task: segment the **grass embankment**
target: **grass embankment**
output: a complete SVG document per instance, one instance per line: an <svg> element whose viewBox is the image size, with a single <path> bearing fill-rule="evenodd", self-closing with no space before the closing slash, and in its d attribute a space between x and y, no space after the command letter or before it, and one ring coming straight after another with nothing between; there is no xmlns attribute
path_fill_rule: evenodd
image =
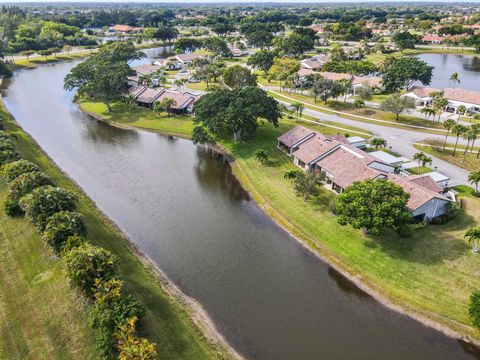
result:
<svg viewBox="0 0 480 360"><path fill-rule="evenodd" d="M97 359L100 355L96 352L94 334L83 311L81 301L75 290L69 287L60 262L54 258L52 251L46 245L32 225L22 218L11 218L5 215L2 207L0 214L0 354L0 359ZM0 180L0 204L4 203L7 193L7 185Z"/></svg>
<svg viewBox="0 0 480 360"><path fill-rule="evenodd" d="M415 55L424 53L447 54L473 55L479 55L473 50L455 47L432 47L418 46L414 49L406 49L402 52L398 51L388 54L376 53L366 55L364 59L370 61L377 65L381 64L389 57L399 57L411 55Z"/></svg>
<svg viewBox="0 0 480 360"><path fill-rule="evenodd" d="M42 64L52 63L69 60L72 60L80 58L84 58L89 56L96 51L90 50L84 50L86 51L73 52L67 55L63 53L56 56L52 55L46 57L44 56L30 56L29 59L24 58L22 59L16 59L14 63L10 63L9 67L13 70L21 68L32 68Z"/></svg>
<svg viewBox="0 0 480 360"><path fill-rule="evenodd" d="M401 114L397 122L395 114L372 108L355 108L354 104L330 100L326 104L323 102L315 102L314 98L300 94L284 92L285 91L267 91L272 96L280 100L290 102L295 101L299 101L305 104L305 107L314 110L327 113L335 114L335 112L341 112L342 117L348 118L356 121L369 123L391 127L412 129L407 126L419 126L425 128L414 128L418 131L430 133L444 134L444 132L438 130L444 130L440 123L425 120L417 117Z"/></svg>
<svg viewBox="0 0 480 360"><path fill-rule="evenodd" d="M5 260L0 267L2 307L5 301L4 297L8 294L12 296L7 303L10 307L8 312L2 312L0 316L10 318L12 323L2 321L2 340L7 339L11 345L4 352L11 348L23 349L36 343L45 353L31 358L57 358L48 353L48 349L64 350L77 349L78 358L96 357L92 348L94 341L89 330L85 329L86 320L77 306L78 298L65 285L67 280L61 273L60 262L48 255L47 249L25 220L18 219L6 221L2 215L0 222L5 236L9 236L8 242L1 244L3 250L0 255ZM135 296L146 308L146 315L141 324L142 335L156 343L159 359L207 359L228 357L226 351L218 345L212 345L203 335L179 301L168 294L152 268L146 265L137 257L116 227L96 208L94 203L81 192L80 188L60 171L45 155L29 136L20 128L2 106L0 116L4 119L7 130L16 136L17 146L22 157L35 163L60 186L80 194L77 208L85 217L89 241L110 251L117 257L120 277L124 280L126 290ZM55 316L62 317L62 326L55 326ZM6 189L4 184L0 182L0 195L4 196ZM59 294L55 294L52 287L58 287ZM40 294L40 286L44 286L44 293ZM9 245L12 253L5 253ZM8 289L11 285L19 287L16 289ZM32 318L27 317L29 311L33 314ZM66 337L73 334L73 340ZM16 227L17 222L23 226ZM73 358L59 356L58 358ZM4 276L5 271L9 277Z"/></svg>
<svg viewBox="0 0 480 360"><path fill-rule="evenodd" d="M447 144L445 149L442 148L442 146L426 144L414 144L414 147L424 152L441 159L466 170L471 171L475 171L480 169L480 156L478 159L477 156L478 148L475 148L473 152L468 151L464 160L464 151L465 147L458 145L456 153L453 157L453 152L454 144Z"/></svg>
<svg viewBox="0 0 480 360"><path fill-rule="evenodd" d="M468 298L473 291L478 289L478 274L480 270L478 256L471 254L468 243L463 239L464 232L480 220L480 200L465 193L458 196L466 202L465 212L454 222L440 226L431 226L415 231L413 238L404 239L389 231L378 237L367 236L351 227L341 227L329 210L329 204L335 195L330 191L322 190L320 195L307 202L296 196L290 183L283 178L284 171L296 169L291 158L276 148L276 138L298 123L311 128L311 123L296 122L291 120L283 120L277 129L269 125L260 125L253 140L241 142L222 142L223 146L234 155L236 161L232 164L236 175L264 210L310 246L369 286L390 301L410 311L465 334L480 339L480 331L471 326L467 313ZM177 132L173 121L158 119L159 125L151 128L159 131ZM268 150L269 160L262 166L254 157L254 152L261 148ZM331 133L337 130L317 126L317 130ZM115 114L110 119L115 122ZM135 112L130 117L136 118ZM129 122L134 125L135 120Z"/></svg>

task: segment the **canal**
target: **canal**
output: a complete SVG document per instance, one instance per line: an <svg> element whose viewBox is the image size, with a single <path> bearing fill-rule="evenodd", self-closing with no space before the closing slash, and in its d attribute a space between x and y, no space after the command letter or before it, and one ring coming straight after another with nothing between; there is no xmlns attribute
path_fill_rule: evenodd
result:
<svg viewBox="0 0 480 360"><path fill-rule="evenodd" d="M63 91L63 78L78 61L18 71L6 92L5 103L18 122L60 167L74 179L97 204L99 208L124 230L139 247L188 295L194 298L203 306L226 339L242 354L251 359L473 359L474 355L465 350L466 346L389 309L358 290L326 264L306 250L268 218L254 203L233 176L229 166L215 159L206 151L196 147L189 141L146 132L117 129L96 121L83 114L72 101L74 93Z"/></svg>

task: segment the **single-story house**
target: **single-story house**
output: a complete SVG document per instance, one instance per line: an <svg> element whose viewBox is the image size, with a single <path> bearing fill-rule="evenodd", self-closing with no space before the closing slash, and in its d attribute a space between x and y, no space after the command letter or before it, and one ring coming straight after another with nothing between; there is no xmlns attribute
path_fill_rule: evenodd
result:
<svg viewBox="0 0 480 360"><path fill-rule="evenodd" d="M324 72L323 72L319 72L319 74L324 78L333 81L349 80L353 77L349 74L345 73Z"/></svg>
<svg viewBox="0 0 480 360"><path fill-rule="evenodd" d="M394 173L394 166L351 145L340 136L329 137L305 128L298 126L281 136L277 140L280 148L293 155L294 163L302 169L323 174L332 190L339 194L355 182L370 179L385 179L400 185L410 197L407 205L411 211L416 221L430 220L445 213L447 209L447 204L452 200L442 194L444 189L440 186L430 176L402 176ZM294 148L291 146L296 143Z"/></svg>
<svg viewBox="0 0 480 360"><path fill-rule="evenodd" d="M193 109L193 106L199 98L198 95L188 92L183 92L162 88L151 88L139 86L131 86L128 90L128 94L133 95L136 100L137 105L144 107L152 108L155 101L161 101L166 98L170 98L176 101L172 108L173 112L178 114L191 113Z"/></svg>
<svg viewBox="0 0 480 360"><path fill-rule="evenodd" d="M441 91L438 89L420 86L414 86L409 89L408 93L407 93L403 95L411 98L414 99L416 105L419 106L430 106L432 103L433 98L430 95L431 93Z"/></svg>
<svg viewBox="0 0 480 360"><path fill-rule="evenodd" d="M375 151L369 153L370 155L383 162L392 166L400 165L404 162L404 158L394 156L384 151Z"/></svg>
<svg viewBox="0 0 480 360"><path fill-rule="evenodd" d="M164 88L145 88L145 90L139 94L136 98L136 102L138 106L149 108L152 108L153 104L161 95L165 90Z"/></svg>
<svg viewBox="0 0 480 360"><path fill-rule="evenodd" d="M355 95L357 90L363 86L367 86L373 89L374 90L382 90L383 88L383 79L380 77L373 77L357 76L353 76L352 81L352 85L351 89L353 94Z"/></svg>
<svg viewBox="0 0 480 360"><path fill-rule="evenodd" d="M152 64L143 64L133 68L133 69L137 74L138 75L151 75L158 72L162 70L162 68L160 65Z"/></svg>
<svg viewBox="0 0 480 360"><path fill-rule="evenodd" d="M435 171L425 174L427 175L433 179L441 188L445 189L449 187L450 177L447 176L439 172Z"/></svg>
<svg viewBox="0 0 480 360"><path fill-rule="evenodd" d="M304 68L314 70L320 70L330 59L330 55L320 54L313 57L302 60L301 60L300 64L302 68Z"/></svg>
<svg viewBox="0 0 480 360"><path fill-rule="evenodd" d="M185 67L192 63L195 59L198 59L206 57L203 55L192 53L183 53L185 54L180 54L175 56L176 61L183 67Z"/></svg>
<svg viewBox="0 0 480 360"><path fill-rule="evenodd" d="M323 26L319 25L312 25L308 27L313 30L318 34L321 34L325 32L325 28Z"/></svg>
<svg viewBox="0 0 480 360"><path fill-rule="evenodd" d="M285 151L289 154L291 154L298 149L301 144L315 136L317 134L314 131L301 126L297 126L292 129L278 138L277 139L277 147Z"/></svg>
<svg viewBox="0 0 480 360"><path fill-rule="evenodd" d="M445 41L445 37L436 35L426 35L422 37L421 42L431 44L440 44L444 42Z"/></svg>
<svg viewBox="0 0 480 360"><path fill-rule="evenodd" d="M137 27L126 25L122 25L118 24L110 27L108 31L110 33L120 33L124 34L129 33L140 33L144 31L144 28L142 27Z"/></svg>

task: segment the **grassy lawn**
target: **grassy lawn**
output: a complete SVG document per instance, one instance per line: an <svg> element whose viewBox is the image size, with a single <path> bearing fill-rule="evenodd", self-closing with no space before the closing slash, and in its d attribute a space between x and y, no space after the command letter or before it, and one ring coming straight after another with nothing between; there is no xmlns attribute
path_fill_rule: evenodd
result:
<svg viewBox="0 0 480 360"><path fill-rule="evenodd" d="M413 175L421 175L429 173L433 171L432 169L424 166L420 166L416 167L410 168L407 170L406 171Z"/></svg>
<svg viewBox="0 0 480 360"><path fill-rule="evenodd" d="M84 58L89 56L93 53L89 50L84 50L86 51L76 52L70 53L70 55L62 54L57 56L51 55L47 57L43 56L32 56L28 59L17 59L14 63L8 64L12 70L20 68L31 68L41 64L52 63L62 61L71 60L79 58Z"/></svg>
<svg viewBox="0 0 480 360"><path fill-rule="evenodd" d="M467 228L474 225L480 218L480 200L466 193L458 195L467 203L464 212L456 221L446 225L431 226L415 231L414 238L404 239L391 232L386 232L379 237L366 236L360 231L338 225L336 218L329 212L329 204L335 195L329 191L323 189L320 195L306 202L296 196L289 182L283 179L284 171L296 169L289 157L275 147L277 137L297 124L312 127L322 132L337 133L337 130L292 120L284 119L278 129L268 125L260 125L253 140L239 142L225 141L221 144L232 153L236 160L232 165L238 178L264 210L314 249L359 278L388 299L409 310L480 339L480 331L471 327L467 312L468 298L473 290L478 290L478 274L480 270L477 256L470 252L468 243L462 237ZM254 157L254 152L261 147L269 153L269 160L262 166Z"/></svg>
<svg viewBox="0 0 480 360"><path fill-rule="evenodd" d="M89 241L112 252L118 259L119 275L125 282L126 290L135 296L146 308L146 315L142 322L142 335L157 344L156 348L160 359L207 359L228 357L221 347L208 343L183 306L166 292L160 280L155 276L154 271L136 256L115 226L96 208L94 203L66 176L52 163L32 140L11 118L2 106L0 116L4 118L6 129L17 137L17 147L22 157L35 163L60 186L75 191L79 196L78 211L85 215ZM83 354L90 351L93 341L88 331L74 320L83 318L78 309L75 316L66 312L70 308L74 310L78 297L71 298L65 305L60 301L69 295L67 289L63 289L64 279L60 279L60 264L55 260L45 255L46 251L29 232L33 232L26 224L26 220L18 220L22 227L7 224L0 216L0 223L3 229L2 237L12 236L13 245L21 248L22 256L15 252L5 253L9 245L1 242L2 251L0 255L4 261L13 256L18 257L2 263L0 267L0 286L10 286L16 275L18 289L8 289L14 309L0 315L2 319L6 316L11 317L12 324L2 321L2 341L18 344L19 351L33 346L29 342L52 341L49 348L42 347L43 351L52 350L51 354L31 358L73 358L73 356L55 356L52 349L67 351L74 347L77 351L76 358L82 359L96 356ZM28 309L35 317L17 320L15 316L20 316L22 311L27 314ZM54 315L63 316L62 327L55 327ZM33 286L35 282L44 284L44 297L39 295L38 285ZM21 334L21 321L25 322L29 332ZM53 326L42 329L35 333L36 327L42 325L46 326L51 322ZM41 265L24 264L30 257ZM3 288L0 297L3 307L5 302ZM76 332L73 340L65 338L72 332ZM50 338L40 338L44 333L51 334ZM52 286L58 287L57 293L52 293ZM5 188L0 186L0 194L4 194ZM26 358L24 352L19 358ZM51 267L51 275L46 272ZM33 241L33 245L24 244ZM19 231L20 236L12 231ZM39 323L34 322L40 317Z"/></svg>
<svg viewBox="0 0 480 360"><path fill-rule="evenodd" d="M480 158L477 158L477 149L475 149L473 153L468 152L464 162L464 146L458 146L456 152L455 157L452 156L453 152L452 148L455 146L452 144L447 144L446 148L444 151L441 146L424 145L414 144L415 148L448 162L461 168L465 169L469 171L474 171L480 169Z"/></svg>
<svg viewBox="0 0 480 360"><path fill-rule="evenodd" d="M22 218L11 218L5 215L2 207L0 215L0 359L70 359L74 358L85 359L98 359L99 355L95 349L94 330L89 327L78 293L69 287L60 262L56 260L50 248L46 245L32 225ZM4 203L7 192L7 185L0 180L0 203Z"/></svg>
<svg viewBox="0 0 480 360"><path fill-rule="evenodd" d="M340 101L329 100L326 105L323 101L315 102L314 98L300 94L275 91L276 92L268 91L269 94L273 97L284 101L291 102L291 99L305 103L307 108L324 112L335 114L335 111L353 115L352 117L342 114L343 117L351 118L353 120L363 122L379 124L376 120L384 121L381 124L386 126L402 128L406 128L401 125L409 125L426 127L430 129L418 129L418 131L443 134L443 132L436 131L435 129L443 129L442 124L403 114L399 116L399 120L397 122L395 114L371 108L355 108L353 104ZM362 116L362 118L355 117L357 116Z"/></svg>

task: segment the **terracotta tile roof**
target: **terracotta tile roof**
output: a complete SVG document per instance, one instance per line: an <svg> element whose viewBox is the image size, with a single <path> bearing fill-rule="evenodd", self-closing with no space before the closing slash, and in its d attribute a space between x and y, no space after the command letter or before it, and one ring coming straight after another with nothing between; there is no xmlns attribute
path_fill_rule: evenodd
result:
<svg viewBox="0 0 480 360"><path fill-rule="evenodd" d="M311 25L310 28L316 32L319 33L323 33L325 30L323 26L317 25Z"/></svg>
<svg viewBox="0 0 480 360"><path fill-rule="evenodd" d="M317 73L314 70L305 68L301 68L297 73L297 75L301 78L309 75Z"/></svg>
<svg viewBox="0 0 480 360"><path fill-rule="evenodd" d="M183 109L188 107L192 105L198 100L198 96L196 96L187 92L185 93L170 90L166 90L161 93L161 95L155 100L157 101L161 101L166 98L169 98L175 100L175 103L172 108L175 109Z"/></svg>
<svg viewBox="0 0 480 360"><path fill-rule="evenodd" d="M325 138L323 135L317 133L313 138L305 142L298 150L293 153L293 155L303 162L308 164L326 152L332 149L340 144L339 142Z"/></svg>
<svg viewBox="0 0 480 360"><path fill-rule="evenodd" d="M134 95L136 99L141 93L143 93L146 89L146 88L142 86L130 86L128 90L128 94Z"/></svg>
<svg viewBox="0 0 480 360"><path fill-rule="evenodd" d="M316 133L312 130L306 128L302 126L296 126L290 130L286 133L277 138L277 140L286 146L289 147L310 136Z"/></svg>
<svg viewBox="0 0 480 360"><path fill-rule="evenodd" d="M414 87L410 88L409 93L413 93L415 95L420 98L424 98L427 97L433 92L441 91L441 90L433 88L418 86L412 86Z"/></svg>
<svg viewBox="0 0 480 360"><path fill-rule="evenodd" d="M443 191L442 187L439 186L429 175L430 174L426 174L422 175L416 175L407 177L408 181L409 181L419 185L432 191L436 193L442 193Z"/></svg>
<svg viewBox="0 0 480 360"><path fill-rule="evenodd" d="M109 28L112 30L120 32L139 31L143 30L145 28L139 27L135 27L127 25L122 25L118 24L111 27Z"/></svg>
<svg viewBox="0 0 480 360"><path fill-rule="evenodd" d="M408 180L408 178L394 174L388 174L388 180L392 181L403 188L406 193L411 194L407 205L411 210L415 210L427 202L435 198L447 201L450 200L444 196L437 193L414 182Z"/></svg>
<svg viewBox="0 0 480 360"><path fill-rule="evenodd" d="M422 37L422 41L425 42L443 42L445 38L445 37L440 36L436 35L426 35Z"/></svg>
<svg viewBox="0 0 480 360"><path fill-rule="evenodd" d="M350 74L344 73L324 72L320 72L319 74L326 79L334 81L344 80L345 79L350 79L352 76Z"/></svg>
<svg viewBox="0 0 480 360"><path fill-rule="evenodd" d="M480 92L467 90L458 88L448 88L444 89L444 97L449 100L457 101L478 105L480 105Z"/></svg>
<svg viewBox="0 0 480 360"><path fill-rule="evenodd" d="M184 54L180 54L175 56L176 59L182 62L194 61L193 60L195 59L202 58L205 56L193 53L186 53Z"/></svg>
<svg viewBox="0 0 480 360"><path fill-rule="evenodd" d="M133 68L133 70L135 70L137 74L148 75L149 75L157 71L161 70L161 66L157 65L145 64L141 65L140 65Z"/></svg>
<svg viewBox="0 0 480 360"><path fill-rule="evenodd" d="M147 88L137 97L137 101L140 102L149 104L153 102L158 99L158 97L166 90L163 88Z"/></svg>
<svg viewBox="0 0 480 360"><path fill-rule="evenodd" d="M354 76L352 80L352 85L361 85L365 84L369 86L369 87L378 88L382 87L382 83L383 81L381 77L368 77Z"/></svg>

